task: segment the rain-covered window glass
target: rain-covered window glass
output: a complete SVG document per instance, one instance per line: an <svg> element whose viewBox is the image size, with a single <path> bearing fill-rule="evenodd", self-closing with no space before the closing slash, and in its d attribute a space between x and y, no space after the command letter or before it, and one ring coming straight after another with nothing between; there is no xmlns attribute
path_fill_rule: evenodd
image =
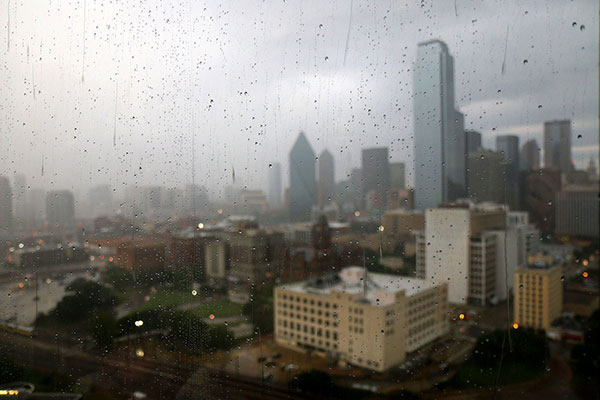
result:
<svg viewBox="0 0 600 400"><path fill-rule="evenodd" d="M599 5L597 0L549 1L328 1L2 0L0 8L0 398L111 399L369 399L420 398L577 399L598 398L599 350Z"/></svg>

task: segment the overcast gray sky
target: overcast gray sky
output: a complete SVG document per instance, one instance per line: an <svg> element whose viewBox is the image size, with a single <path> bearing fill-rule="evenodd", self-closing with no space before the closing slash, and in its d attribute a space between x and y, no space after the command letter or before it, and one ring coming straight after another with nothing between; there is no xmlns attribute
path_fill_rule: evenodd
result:
<svg viewBox="0 0 600 400"><path fill-rule="evenodd" d="M317 154L326 147L334 154L338 180L360 163L360 148L370 146L389 146L393 161L405 161L412 170L412 69L418 43L436 37L446 42L455 60L456 104L465 115L466 127L482 131L485 145L492 147L495 134L518 134L523 142L533 137L541 144L543 121L555 119L573 120L573 153L577 166L586 166L590 156L598 158L598 0L530 2L515 1L269 1L265 2L235 1L206 2L63 0L1 2L0 21L0 174L26 173L29 185L84 190L95 184L108 183L118 188L131 183L177 186L192 181L192 162L195 158L196 181L214 190L232 182L231 167L235 168L237 182L264 189L269 162L281 161L287 187L287 154L300 129L305 131Z"/></svg>

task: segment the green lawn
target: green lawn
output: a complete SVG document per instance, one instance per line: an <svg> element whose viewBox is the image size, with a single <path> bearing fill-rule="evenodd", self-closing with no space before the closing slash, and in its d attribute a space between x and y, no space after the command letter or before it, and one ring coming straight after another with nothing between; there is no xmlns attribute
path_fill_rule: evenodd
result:
<svg viewBox="0 0 600 400"><path fill-rule="evenodd" d="M216 300L203 304L198 307L191 310L190 311L198 316L202 318L208 318L212 314L217 318L235 316L241 315L243 305L232 302L226 299L219 299L221 300Z"/></svg>
<svg viewBox="0 0 600 400"><path fill-rule="evenodd" d="M188 291L162 290L151 296L149 301L144 303L139 309L138 311L143 311L160 308L163 309L168 309L176 307L180 305L200 300L199 296L194 296Z"/></svg>
<svg viewBox="0 0 600 400"><path fill-rule="evenodd" d="M482 368L472 362L468 362L461 366L457 374L451 381L451 385L457 388L484 387L495 386L497 377L497 368L490 369L488 368ZM514 364L503 364L498 379L498 385L502 385L523 382L534 379L544 373L543 369L538 369L512 363Z"/></svg>

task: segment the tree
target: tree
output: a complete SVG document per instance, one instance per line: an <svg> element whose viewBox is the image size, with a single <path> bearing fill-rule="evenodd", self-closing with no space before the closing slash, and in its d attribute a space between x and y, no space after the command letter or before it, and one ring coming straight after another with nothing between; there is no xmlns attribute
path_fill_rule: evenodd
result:
<svg viewBox="0 0 600 400"><path fill-rule="evenodd" d="M112 347L113 341L119 334L119 324L111 313L103 312L97 312L90 317L89 321L90 330L98 348L104 351L108 351Z"/></svg>
<svg viewBox="0 0 600 400"><path fill-rule="evenodd" d="M273 285L266 285L259 288L254 288L251 294L250 301L243 306L242 313L250 318L254 325L254 327L260 329L261 333L268 333L273 331L274 322L274 318L273 314L274 310L273 303Z"/></svg>
<svg viewBox="0 0 600 400"><path fill-rule="evenodd" d="M584 336L584 344L580 345L574 346L571 352L571 358L574 368L579 375L585 377L586 380L595 380L600 372L600 310L596 310L589 319L586 325Z"/></svg>
<svg viewBox="0 0 600 400"><path fill-rule="evenodd" d="M511 363L524 364L533 368L543 368L549 353L548 345L545 336L537 333L531 329L525 329L521 328L510 332L510 340L508 334L505 330L496 330L490 333L485 334L480 337L473 353L473 359L480 367L497 368L501 355L504 363L509 364Z"/></svg>
<svg viewBox="0 0 600 400"><path fill-rule="evenodd" d="M24 369L17 365L11 357L4 353L0 353L0 382L5 383L18 381L23 379L24 375Z"/></svg>
<svg viewBox="0 0 600 400"><path fill-rule="evenodd" d="M313 370L306 371L299 374L294 377L291 382L291 386L297 388L303 392L316 394L327 395L330 393L333 388L333 381L330 375L323 371L313 369Z"/></svg>
<svg viewBox="0 0 600 400"><path fill-rule="evenodd" d="M131 273L123 268L114 265L110 265L103 274L103 280L105 283L110 285L117 290L121 291L132 287L133 281L133 277Z"/></svg>
<svg viewBox="0 0 600 400"><path fill-rule="evenodd" d="M110 289L103 285L96 282L87 280L83 278L79 278L74 281L66 288L67 294L56 306L54 313L59 320L66 321L79 321L96 310L108 310L117 304L117 298Z"/></svg>

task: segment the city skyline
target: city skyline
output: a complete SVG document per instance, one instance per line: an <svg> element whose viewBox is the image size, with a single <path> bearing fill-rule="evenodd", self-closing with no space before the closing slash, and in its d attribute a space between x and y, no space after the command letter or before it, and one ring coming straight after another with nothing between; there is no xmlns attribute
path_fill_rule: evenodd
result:
<svg viewBox="0 0 600 400"><path fill-rule="evenodd" d="M149 11L166 13L177 25L192 28L175 31L166 21L157 24L176 38L177 65L164 61L152 69L141 48L119 40L98 40L116 29L124 38L146 29L132 21L137 14L123 13L112 25L109 14L90 7L85 38L86 63L82 63L83 30L60 22L69 18L82 22L82 9L64 10L49 2L47 9L29 10L27 5L11 3L11 16L30 13L33 18L11 26L11 45L1 52L9 59L4 66L3 83L9 90L0 92L4 106L0 112L7 122L2 134L15 151L0 158L1 174L24 173L30 186L54 189L88 187L100 178L119 190L127 184L178 186L191 182L192 159L201 184L211 187L231 178L233 172L249 187L266 187L265 160L282 162L298 130L305 131L317 154L327 147L336 160L336 181L345 177L352 169L367 138L390 149L391 161L407 164L407 184L412 186L412 72L417 43L437 37L447 43L456 61L456 105L465 115L465 128L482 132L484 146L489 148L498 134L518 134L521 144L532 138L542 143L543 121L566 117L573 121L573 155L579 168L586 166L590 155L597 157L597 93L583 89L597 86L595 33L598 24L596 14L557 3L551 16L545 8L529 7L526 13L498 18L491 6L484 5L476 10L448 5L428 6L436 23L419 31L409 21L424 11L418 7L400 6L371 10L357 2L351 15L348 4L316 5L305 10L288 4L271 10L241 8L231 16L209 7L203 12L193 6L190 15L179 8L165 9L155 2L147 5ZM189 37L234 18L241 22L229 39L216 46L214 40L194 44ZM252 23L262 12L274 17L266 20L274 35L255 51L239 50L243 37L262 35ZM80 64L67 66L43 37L63 37L70 32L70 47L59 50ZM271 70L271 80L245 67L244 60L265 54L259 66ZM228 88L216 88L210 83L222 75L240 76L242 70L247 77ZM380 28L371 27L373 19L384 22L386 39L375 46L361 32L381 35ZM159 59L174 46L170 39L158 36L155 53ZM273 64L267 50L285 61ZM528 43L513 40L527 31ZM407 21L399 25L388 25L387 19ZM0 42L7 42L7 32L0 31ZM553 67L552 75L543 68L549 61ZM11 92L24 93L23 97L5 97ZM527 99L518 94L523 87L529 92ZM282 177L288 174L287 164L282 163ZM476 42L461 39L477 34ZM554 98L568 99L567 103L549 101ZM356 55L365 53L370 61L364 61ZM401 50L389 55L388 46ZM65 99L61 91L65 89L71 94ZM350 115L344 110L349 106L355 111ZM225 64L235 55L239 61ZM23 124L28 114L36 117ZM190 57L196 68L189 70ZM63 111L78 108L72 115ZM242 11L247 18L237 18ZM300 14L301 26L295 23ZM193 135L195 146L189 146ZM139 80L126 80L129 75Z"/></svg>

